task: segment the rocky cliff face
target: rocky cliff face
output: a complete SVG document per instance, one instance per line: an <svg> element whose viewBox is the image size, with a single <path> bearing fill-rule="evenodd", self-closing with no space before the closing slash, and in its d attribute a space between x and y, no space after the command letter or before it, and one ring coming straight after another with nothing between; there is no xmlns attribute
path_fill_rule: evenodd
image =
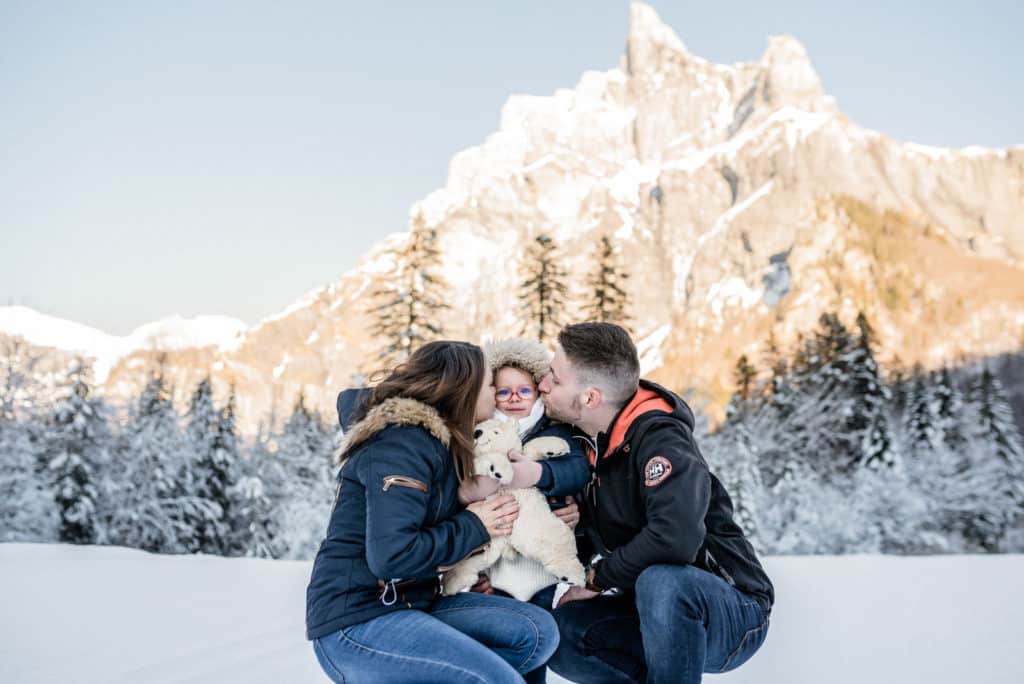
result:
<svg viewBox="0 0 1024 684"><path fill-rule="evenodd" d="M447 337L473 339L518 333L520 277L513 265L533 237L546 232L560 244L572 282L582 284L599 237L610 234L630 267L633 325L642 353L646 373L676 389L694 388L715 413L732 390L731 371L740 353L758 360L771 333L784 348L813 327L821 311L836 310L849 322L863 309L878 330L882 359L932 366L967 356L988 356L1019 349L1024 341L1024 148L943 150L898 142L850 122L826 93L801 44L791 37L772 38L760 62L718 66L693 55L649 7L634 3L626 52L619 69L584 73L577 86L547 97L511 96L503 109L499 129L478 146L454 155L447 184L410 208L410 225L436 228L452 293L452 308L444 320ZM272 411L285 416L300 389L328 414L336 391L370 368L376 345L368 334L369 293L398 266L388 250L407 238L401 233L386 239L339 281L307 295L283 313L247 331L232 351L177 351L166 363L183 388L211 368L218 388L237 385L243 427L252 429ZM114 367L106 389L119 396L133 390L154 352L137 352Z"/></svg>

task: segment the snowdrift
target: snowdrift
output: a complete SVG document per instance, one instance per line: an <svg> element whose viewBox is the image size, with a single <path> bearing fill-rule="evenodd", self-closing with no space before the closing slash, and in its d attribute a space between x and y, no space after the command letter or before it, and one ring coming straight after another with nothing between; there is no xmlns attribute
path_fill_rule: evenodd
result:
<svg viewBox="0 0 1024 684"><path fill-rule="evenodd" d="M158 556L125 548L0 543L0 681L10 684L29 682L257 682L325 682L304 635L304 591L311 563L193 556ZM1024 623L1024 599L1017 585L1024 572L1024 555L1000 556L891 557L879 556L811 557L769 557L765 563L779 594L768 639L760 653L740 670L724 675L708 675L706 681L725 684L876 684L901 682L1015 684L1024 680L1024 658L1020 656L1019 626Z"/></svg>

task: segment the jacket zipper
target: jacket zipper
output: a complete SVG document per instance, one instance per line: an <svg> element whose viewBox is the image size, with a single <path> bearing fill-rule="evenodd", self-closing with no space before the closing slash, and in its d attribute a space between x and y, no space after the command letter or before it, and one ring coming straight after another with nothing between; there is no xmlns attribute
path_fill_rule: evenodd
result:
<svg viewBox="0 0 1024 684"><path fill-rule="evenodd" d="M410 477L399 475L390 475L383 478L383 491L387 491L393 485L417 489L423 492L427 492L428 488L426 484L420 481Z"/></svg>

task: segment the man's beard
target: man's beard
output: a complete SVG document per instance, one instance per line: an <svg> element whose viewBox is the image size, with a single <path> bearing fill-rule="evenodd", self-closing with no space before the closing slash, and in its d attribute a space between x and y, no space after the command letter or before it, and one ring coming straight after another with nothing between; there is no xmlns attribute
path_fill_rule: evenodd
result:
<svg viewBox="0 0 1024 684"><path fill-rule="evenodd" d="M545 401L547 414L552 418L559 421L572 424L578 427L581 414L582 403L577 396L573 396L567 411L563 411L551 404L549 400Z"/></svg>

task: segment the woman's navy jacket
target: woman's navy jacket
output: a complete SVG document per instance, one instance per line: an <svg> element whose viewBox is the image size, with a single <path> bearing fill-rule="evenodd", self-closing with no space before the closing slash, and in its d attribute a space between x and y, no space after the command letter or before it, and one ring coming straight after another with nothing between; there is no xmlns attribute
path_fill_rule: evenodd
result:
<svg viewBox="0 0 1024 684"><path fill-rule="evenodd" d="M349 444L355 443L338 475L338 490L326 536L316 556L307 593L307 638L314 639L396 610L428 607L436 595L437 575L488 543L489 535L477 515L462 509L457 498L458 482L452 457L446 445L451 435L434 409L411 399L390 399L375 407L345 434ZM424 582L398 582L418 579Z"/></svg>

